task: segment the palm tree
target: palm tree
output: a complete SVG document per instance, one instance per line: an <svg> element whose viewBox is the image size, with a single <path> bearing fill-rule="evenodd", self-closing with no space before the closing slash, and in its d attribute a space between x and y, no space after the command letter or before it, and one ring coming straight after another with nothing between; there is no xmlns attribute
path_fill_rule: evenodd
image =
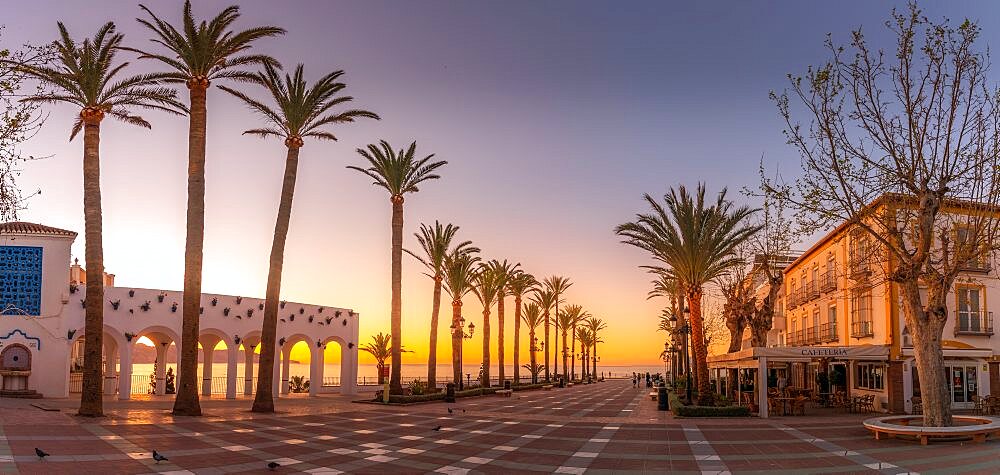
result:
<svg viewBox="0 0 1000 475"><path fill-rule="evenodd" d="M373 341L364 345L359 347L359 350L369 353L376 359L378 375L378 385L384 384L383 369L385 365L385 361L390 358L392 352L390 335L381 333L372 336ZM400 352L413 352L404 348L400 348Z"/></svg>
<svg viewBox="0 0 1000 475"><path fill-rule="evenodd" d="M561 295L573 285L568 278L557 276L551 276L545 279L544 284L554 295L554 306L556 318L558 319L559 313L559 305L563 300ZM554 374L558 374L558 361L559 357L557 352L555 356L554 367ZM558 350L559 346L558 340L559 336L558 331L555 332L555 346ZM564 360L564 373L566 370Z"/></svg>
<svg viewBox="0 0 1000 475"><path fill-rule="evenodd" d="M597 376L597 361L598 357L597 352L597 344L604 341L600 339L599 332L606 329L606 324L599 318L591 316L585 321L587 329L589 333L591 353L589 356L592 361L592 366L591 377L596 380Z"/></svg>
<svg viewBox="0 0 1000 475"><path fill-rule="evenodd" d="M537 358L537 354L536 331L537 327L543 323L544 316L540 306L536 302L531 302L525 307L522 319L527 326L529 331L530 368L538 369ZM532 370L532 384L538 384L538 373Z"/></svg>
<svg viewBox="0 0 1000 475"><path fill-rule="evenodd" d="M508 281L507 289L510 295L513 295L515 304L514 349L513 358L514 384L520 384L519 372L520 366L519 354L520 342L520 327L522 311L522 299L524 294L532 291L538 283L533 276L520 270L516 270Z"/></svg>
<svg viewBox="0 0 1000 475"><path fill-rule="evenodd" d="M224 9L210 21L197 22L193 16L190 1L186 0L183 8L182 23L178 28L159 18L146 6L140 5L150 18L136 20L151 31L154 37L151 41L165 48L167 53L157 54L135 49L129 49L140 53L142 58L154 59L166 66L169 71L161 74L167 82L186 85L189 92L188 183L187 221L180 358L180 381L173 409L174 415L201 415L197 384L197 365L204 240L207 91L213 80L252 81L254 76L245 67L264 64L277 65L275 60L265 55L246 53L258 39L284 34L285 30L277 27L265 26L236 31L230 29L239 16L239 7L231 6Z"/></svg>
<svg viewBox="0 0 1000 475"><path fill-rule="evenodd" d="M482 264L474 277L472 291L479 300L483 308L483 316L482 335L483 347L481 379L481 386L485 388L490 386L490 320L491 308L497 299L504 282L501 281L501 276L487 263Z"/></svg>
<svg viewBox="0 0 1000 475"><path fill-rule="evenodd" d="M566 307L563 312L567 317L565 321L566 325L563 329L563 348L564 356L563 361L564 367L570 374L570 380L575 379L576 346L576 336L577 324L586 318L590 316L580 305L573 304ZM567 331L572 339L572 345L569 352L570 358L570 363L567 367L566 356L566 349Z"/></svg>
<svg viewBox="0 0 1000 475"><path fill-rule="evenodd" d="M706 201L704 184L699 184L694 196L682 185L676 190L671 188L661 204L648 194L644 197L654 212L647 214L638 214L636 221L623 224L616 228L616 233L625 238L622 242L649 251L655 259L669 266L671 274L680 281L690 310L691 334L699 392L699 403L708 405L712 400L707 367L707 352L701 306L704 285L728 271L733 266L743 262L732 251L761 229L761 226L749 224L747 220L757 211L746 206L737 207L725 197L725 188L719 193L714 204Z"/></svg>
<svg viewBox="0 0 1000 475"><path fill-rule="evenodd" d="M219 88L242 100L268 123L268 127L248 130L244 134L283 139L286 150L285 168L272 246L266 292L266 301L262 326L260 363L258 367L258 384L252 412L274 412L273 377L276 348L276 332L284 254L297 175L299 154L305 138L336 141L336 137L326 129L330 125L349 123L359 118L380 119L376 114L363 110L351 110L332 112L334 108L351 102L354 98L340 94L347 86L339 80L344 71L336 71L323 76L310 87L304 78L302 64L297 66L293 75L284 74L284 79L272 65L264 64L264 70L253 75L253 81L265 87L277 107L272 107L249 97L243 92L224 86Z"/></svg>
<svg viewBox="0 0 1000 475"><path fill-rule="evenodd" d="M26 102L49 103L68 103L79 108L79 114L72 127L70 141L83 130L83 158L86 282L85 339L83 385L79 414L85 416L103 416L102 393L103 379L102 375L104 286L101 195L100 190L100 125L106 114L128 124L151 128L148 122L132 113L132 108L156 109L176 113L184 110L184 106L175 99L176 93L172 90L157 86L163 79L156 75L140 75L121 78L120 74L129 63L114 64L114 59L124 37L116 31L112 22L104 24L91 39L86 39L78 46L60 21L58 25L60 38L52 43L57 56L53 66L18 64L16 68L52 87L53 92L44 92L21 99Z"/></svg>
<svg viewBox="0 0 1000 475"><path fill-rule="evenodd" d="M548 288L542 289L540 288L535 290L535 293L531 300L541 308L544 318L544 339L543 348L545 359L545 378L546 382L551 381L551 375L549 369L549 363L550 347L549 342L550 320L550 312L555 304L555 294Z"/></svg>
<svg viewBox="0 0 1000 475"><path fill-rule="evenodd" d="M451 250L458 253L478 253L479 249L472 246L471 240L457 243L452 250L452 243L460 227L449 224L444 226L436 220L433 227L426 224L421 224L420 232L414 234L424 253L424 258L408 250L403 250L427 267L428 273L423 274L434 280L428 362L428 387L432 390L436 387L437 341L438 325L445 259Z"/></svg>
<svg viewBox="0 0 1000 475"><path fill-rule="evenodd" d="M497 295L498 333L498 376L499 384L503 386L505 379L505 341L504 337L505 317L505 297L511 294L508 287L511 279L518 270L520 263L513 264L505 260L501 262L494 259L487 263L490 272L494 273L498 283Z"/></svg>
<svg viewBox="0 0 1000 475"><path fill-rule="evenodd" d="M358 153L368 162L369 167L348 166L347 168L361 172L374 180L373 184L389 192L392 206L391 231L391 328L394 348L399 348L401 339L401 301L403 214L404 194L419 191L418 185L426 181L441 178L434 171L448 162L444 161L431 161L434 157L433 153L421 159L415 158L416 150L416 141L412 142L408 148L395 151L386 140L381 140L379 145L369 144L366 149L357 149ZM398 394L402 392L401 379L401 355L397 350L392 357L392 372L390 382L390 392Z"/></svg>
<svg viewBox="0 0 1000 475"><path fill-rule="evenodd" d="M452 332L452 355L453 381L457 386L462 387L462 344L464 337L464 319L462 315L463 297L472 291L480 258L473 252L463 252L453 249L446 257L443 264L444 282L444 288L452 299L452 306L453 314L450 328Z"/></svg>

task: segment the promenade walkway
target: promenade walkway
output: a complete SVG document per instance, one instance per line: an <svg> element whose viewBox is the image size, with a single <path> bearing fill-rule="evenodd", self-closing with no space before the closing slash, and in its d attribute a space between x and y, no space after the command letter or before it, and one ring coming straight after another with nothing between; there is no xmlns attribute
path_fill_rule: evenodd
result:
<svg viewBox="0 0 1000 475"><path fill-rule="evenodd" d="M984 444L940 443L925 447L911 441L875 441L859 423L863 416L709 420L673 419L668 413L656 411L645 390L633 390L630 381L613 381L550 391L528 391L509 398L488 397L404 407L389 407L352 403L346 397L282 398L279 405L285 412L272 416L253 415L246 410L250 401L204 401L204 418L174 418L168 415L169 401L109 403L110 417L95 422L70 416L74 401L44 401L50 405L68 408L58 413L31 408L23 401L0 400L0 470L9 473L171 473L270 473L265 464L275 460L278 473L609 473L613 472L730 473L1000 473L1000 443L993 441ZM157 465L150 455L154 449L170 459ZM33 454L36 446L52 454L43 462Z"/></svg>

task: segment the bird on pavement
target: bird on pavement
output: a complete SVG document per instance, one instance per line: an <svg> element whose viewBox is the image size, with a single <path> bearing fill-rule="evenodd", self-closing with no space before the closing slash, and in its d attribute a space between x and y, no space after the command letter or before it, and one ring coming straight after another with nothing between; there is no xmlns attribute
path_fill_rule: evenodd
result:
<svg viewBox="0 0 1000 475"><path fill-rule="evenodd" d="M44 460L44 458L51 455L38 448L35 448L35 453L39 458L40 460Z"/></svg>
<svg viewBox="0 0 1000 475"><path fill-rule="evenodd" d="M166 461L169 459L166 457L154 450L152 454L152 458L156 461L157 464L162 461Z"/></svg>
<svg viewBox="0 0 1000 475"><path fill-rule="evenodd" d="M453 409L451 408L447 408L448 413L451 414L453 413Z"/></svg>
<svg viewBox="0 0 1000 475"><path fill-rule="evenodd" d="M440 431L442 429L442 425L441 427L440 425L436 427L431 430L437 431Z"/></svg>
<svg viewBox="0 0 1000 475"><path fill-rule="evenodd" d="M281 465L276 462L272 461L267 464L267 468L272 471L273 471L279 467Z"/></svg>

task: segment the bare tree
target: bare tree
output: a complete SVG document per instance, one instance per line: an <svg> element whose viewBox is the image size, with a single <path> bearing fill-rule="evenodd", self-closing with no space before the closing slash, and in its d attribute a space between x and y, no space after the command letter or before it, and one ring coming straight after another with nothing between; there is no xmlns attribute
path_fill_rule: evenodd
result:
<svg viewBox="0 0 1000 475"><path fill-rule="evenodd" d="M904 11L893 11L885 25L897 39L889 52L871 47L861 29L852 32L848 46L836 45L830 37L825 41L830 57L824 65L809 68L803 78L790 75L789 91L771 94L787 127L784 133L801 158L802 174L792 183L764 180L764 187L789 201L803 230L816 231L846 222L852 243L872 243L871 252L853 251L852 266L861 263L871 274L880 274L898 289L906 326L912 336L926 426L950 426L952 419L941 342L947 315L946 296L962 270L990 256L996 245L999 188L994 175L998 165L998 91L987 84L989 53L979 48L980 27L967 19L957 26L946 20L928 20L912 2ZM800 113L808 119L805 127L792 118ZM880 265L869 266L869 256L880 256ZM865 277L859 277L855 284L865 285Z"/></svg>

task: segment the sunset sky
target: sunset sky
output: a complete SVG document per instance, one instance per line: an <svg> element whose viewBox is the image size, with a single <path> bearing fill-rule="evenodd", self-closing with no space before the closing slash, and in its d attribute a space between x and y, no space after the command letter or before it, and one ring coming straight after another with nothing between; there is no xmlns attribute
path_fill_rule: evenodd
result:
<svg viewBox="0 0 1000 475"><path fill-rule="evenodd" d="M511 259L539 278L557 273L575 282L565 298L609 322L598 351L604 364L657 364L665 335L654 331L662 301L646 301L649 278L638 266L649 263L644 253L620 244L612 229L644 210L642 193L661 195L670 186L706 181L711 192L727 186L736 200L742 187L756 184L758 163L795 174L799 157L783 142L781 121L767 93L784 88L787 75L823 61L825 33L843 42L851 29L862 25L877 44L886 45L883 23L895 2L466 2L305 2L242 1L241 27L270 24L287 28L286 36L259 42L259 52L273 55L288 67L302 62L310 79L340 68L356 106L379 113L384 119L339 127L337 143L307 142L302 151L284 271L283 299L352 308L361 313L361 343L374 333L389 330L390 206L388 194L345 165L362 163L354 149L384 138L399 148L416 139L419 151L448 161L438 179L405 198L405 247L414 249L418 224L438 220L461 226L460 236L483 248L485 258ZM187 118L146 112L152 131L106 120L101 130L105 264L120 286L172 289L182 288L186 190ZM239 134L262 123L233 98L214 88L209 93L204 292L263 296L284 158L284 145ZM20 219L80 231L73 253L83 261L82 141L67 142L74 109L54 105L43 130L23 148L26 153L49 158L27 163L19 183L28 191L41 188ZM2 46L52 41L60 19L77 39L92 35L103 22L115 20L130 46L157 49L135 19L141 12L135 2L34 0L20 3L3 17ZM403 319L404 363L426 361L432 283L416 261L404 256ZM951 19L968 16L984 26L984 44L1000 45L1000 20L996 6L986 2L950 2ZM181 1L149 1L154 11L174 22L180 18ZM440 329L439 361L450 361L446 305ZM231 1L198 1L196 17L213 16ZM467 363L482 358L479 330L465 348ZM470 293L464 315L481 327L481 308ZM513 341L512 300L508 300L506 343L509 363ZM150 71L156 64L133 60L132 72ZM928 15L942 16L939 6L927 6ZM260 97L260 89L243 88Z"/></svg>

